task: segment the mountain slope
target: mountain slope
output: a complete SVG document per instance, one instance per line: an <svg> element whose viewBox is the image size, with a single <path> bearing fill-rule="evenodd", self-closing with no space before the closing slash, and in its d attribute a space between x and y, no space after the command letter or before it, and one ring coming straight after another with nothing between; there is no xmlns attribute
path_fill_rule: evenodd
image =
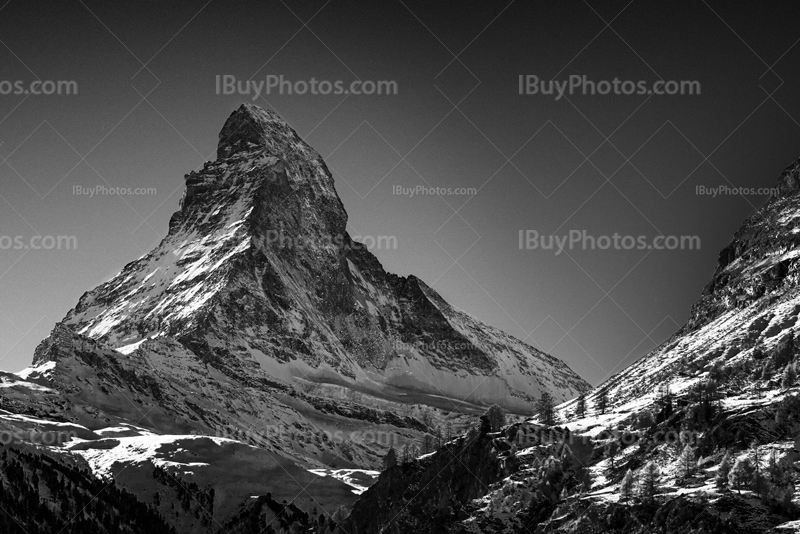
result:
<svg viewBox="0 0 800 534"><path fill-rule="evenodd" d="M652 400L657 394L657 386L674 382L673 389L682 392L712 374L716 376L721 373L732 387L740 391L752 391L776 386L780 379L769 373L771 380L761 381L759 376L745 379L739 368L746 365L761 370L766 363L776 363L776 370L782 370L794 355L795 339L800 326L797 321L800 308L800 202L800 160L788 167L779 177L776 193L737 230L731 243L720 252L716 271L697 302L693 305L688 323L662 345L607 381L597 390L606 389L613 401L620 404L647 395ZM777 363L771 357L780 352Z"/></svg>
<svg viewBox="0 0 800 534"><path fill-rule="evenodd" d="M46 532L114 534L135 534L140 532L173 534L177 531L168 525L155 509L141 502L131 493L121 489L112 483L93 477L81 462L76 462L64 454L50 454L12 447L4 447L0 456L0 502L3 512L0 516L0 531L11 534L22 534L34 532Z"/></svg>
<svg viewBox="0 0 800 534"><path fill-rule="evenodd" d="M127 265L118 276L83 296L61 324L77 333L99 341L127 355L145 346L150 352L174 340L201 362L210 362L217 370L238 380L250 380L258 368L281 384L332 383L381 394L397 389L450 397L485 404L502 403L510 409L523 410L545 390L557 399L568 400L588 385L557 360L453 308L422 281L412 276L405 278L386 273L366 247L352 241L346 230L347 215L334 189L333 180L321 157L274 113L245 104L230 116L220 135L217 161L208 163L201 172L189 174L181 208L171 219L169 234L154 251ZM38 356L33 365L46 361Z"/></svg>
<svg viewBox="0 0 800 534"><path fill-rule="evenodd" d="M687 324L660 346L586 395L582 408L577 398L556 407L556 426L544 425L542 416L489 434L486 425L422 458L404 462L381 475L356 504L340 532L499 533L664 533L800 532L800 503L797 497L800 478L800 348L800 308L800 160L780 174L777 194L746 220L720 255L716 273L693 308ZM483 456L479 469L468 463L474 453ZM474 469L447 469L453 464Z"/></svg>

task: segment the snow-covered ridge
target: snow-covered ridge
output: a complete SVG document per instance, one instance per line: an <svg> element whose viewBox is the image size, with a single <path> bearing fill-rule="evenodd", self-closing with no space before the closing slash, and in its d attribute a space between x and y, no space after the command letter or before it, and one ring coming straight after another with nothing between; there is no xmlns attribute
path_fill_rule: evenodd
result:
<svg viewBox="0 0 800 534"><path fill-rule="evenodd" d="M144 339L164 334L179 326L188 327L197 311L224 287L228 262L252 246L245 222L252 211L252 200L244 189L237 192L230 203L221 202L213 213L189 212L187 221L173 232L154 250L141 259L129 265L115 278L83 297L76 308L65 318L64 323L71 326L79 333L122 346L129 346ZM225 179L231 171L226 168L211 167ZM149 331L142 331L141 326L145 326Z"/></svg>
<svg viewBox="0 0 800 534"><path fill-rule="evenodd" d="M266 373L290 382L297 378L348 383L377 391L396 387L478 403L504 403L511 410L522 411L545 390L565 401L589 386L560 361L452 307L417 278L403 279L385 272L373 255L352 241L345 231L347 215L333 187L333 179L320 156L274 113L247 104L233 113L220 134L219 159L186 176L187 189L165 239L151 252L126 266L115 278L84 295L62 323L79 334L107 343L123 355L145 354L166 338L177 339L193 352L204 346L202 358L221 351L232 355L246 366L255 361ZM438 323L435 333L408 325L427 324ZM406 343L413 347L408 351L394 349Z"/></svg>

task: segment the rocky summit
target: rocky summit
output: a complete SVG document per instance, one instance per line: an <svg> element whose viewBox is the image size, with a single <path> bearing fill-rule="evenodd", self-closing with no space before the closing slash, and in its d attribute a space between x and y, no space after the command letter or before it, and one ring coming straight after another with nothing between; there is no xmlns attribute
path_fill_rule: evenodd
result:
<svg viewBox="0 0 800 534"><path fill-rule="evenodd" d="M39 456L26 456L21 448L2 460L29 474L31 465L49 464L53 472L79 471L87 480L66 489L78 495L98 479L110 480L120 492L118 507L132 494L150 508L140 520L182 532L247 532L251 522L309 526L321 514L331 521L338 506L349 506L374 482L387 449L415 443L436 428L462 429L493 403L512 413L531 415L535 400L545 395L563 403L590 389L588 384L558 360L453 307L420 279L389 274L364 244L353 241L346 231L347 215L324 160L275 112L244 104L229 117L220 133L216 160L185 176L186 188L178 210L170 220L168 234L153 251L126 265L116 277L86 293L35 351L32 367L16 375L3 373L0 424L26 443L35 442ZM31 482L28 475L6 480L22 496ZM48 444L43 436L55 433L64 438ZM123 517L134 529L136 517Z"/></svg>
<svg viewBox="0 0 800 534"><path fill-rule="evenodd" d="M155 250L125 267L117 277L83 296L62 323L76 333L99 341L126 355L147 344L146 353L176 342L193 361L211 363L220 372L245 384L264 376L287 387L307 388L315 384L329 384L396 399L403 393L443 396L483 404L501 403L511 410L524 411L544 390L565 401L586 388L586 384L562 362L472 318L448 304L419 278L388 274L365 246L353 241L346 231L347 215L334 187L334 181L321 157L273 112L245 104L231 115L220 133L217 160L186 177L186 191L179 211L172 217L169 234ZM39 356L33 365L46 362Z"/></svg>

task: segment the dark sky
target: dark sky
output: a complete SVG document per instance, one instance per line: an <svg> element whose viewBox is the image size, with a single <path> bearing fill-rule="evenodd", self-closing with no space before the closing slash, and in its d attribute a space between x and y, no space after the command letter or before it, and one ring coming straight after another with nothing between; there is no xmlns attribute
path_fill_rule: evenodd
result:
<svg viewBox="0 0 800 534"><path fill-rule="evenodd" d="M166 234L169 217L177 209L185 174L213 158L219 130L230 112L254 95L216 95L217 75L264 81L269 74L291 80L396 81L397 95L263 95L254 102L275 109L327 160L349 215L352 235L397 237L397 250L374 250L388 271L419 276L460 308L559 357L594 385L632 362L679 328L715 268L717 255L746 216L765 201L765 195L697 195L697 186L770 187L784 167L800 155L800 45L796 2L570 2L432 2L411 0L376 2L130 2L9 0L0 10L0 81L75 80L78 95L0 95L0 247L18 236L76 236L77 250L0 249L0 369L17 370L29 365L35 346L82 295L152 248ZM519 75L564 81L574 74L592 81L698 81L701 95L564 95L519 95ZM519 250L519 230L566 236L573 230L595 236L699 236L700 250ZM75 195L75 187L156 188L157 195ZM407 196L392 194L396 187L476 188L478 193Z"/></svg>

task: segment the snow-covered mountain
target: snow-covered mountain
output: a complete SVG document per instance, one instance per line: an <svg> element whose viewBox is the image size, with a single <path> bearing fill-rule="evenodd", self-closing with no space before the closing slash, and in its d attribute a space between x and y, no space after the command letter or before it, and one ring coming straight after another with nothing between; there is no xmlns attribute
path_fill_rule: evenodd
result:
<svg viewBox="0 0 800 534"><path fill-rule="evenodd" d="M230 116L219 135L217 159L186 176L186 190L166 236L154 250L125 266L113 279L88 292L35 350L32 367L18 374L0 374L0 426L19 436L32 428L67 425L72 434L54 444L38 443L87 468L93 477L108 478L153 506L179 532L216 532L224 525L276 517L283 498L301 507L298 518L320 505L330 514L340 505L349 505L372 483L388 447L418 442L422 434L445 422L460 428L493 403L517 413L531 413L534 400L545 392L563 402L589 389L589 385L558 360L453 307L420 279L389 274L365 245L354 242L346 231L347 216L323 159L276 114L245 103ZM184 499L183 509L168 508L171 501Z"/></svg>
<svg viewBox="0 0 800 534"><path fill-rule="evenodd" d="M300 384L336 384L362 391L395 397L403 392L450 397L479 404L498 403L517 411L529 409L530 402L546 390L562 401L573 397L588 386L562 362L452 307L420 279L387 274L365 246L352 241L346 230L347 214L335 191L333 179L321 157L274 113L246 103L230 116L220 134L217 160L188 175L180 210L171 219L168 236L153 251L126 266L114 279L85 294L60 325L127 355L135 353L143 357L175 350L190 362L205 365L246 385L262 378L275 382L276 387ZM44 351L37 351L34 366L50 360Z"/></svg>

